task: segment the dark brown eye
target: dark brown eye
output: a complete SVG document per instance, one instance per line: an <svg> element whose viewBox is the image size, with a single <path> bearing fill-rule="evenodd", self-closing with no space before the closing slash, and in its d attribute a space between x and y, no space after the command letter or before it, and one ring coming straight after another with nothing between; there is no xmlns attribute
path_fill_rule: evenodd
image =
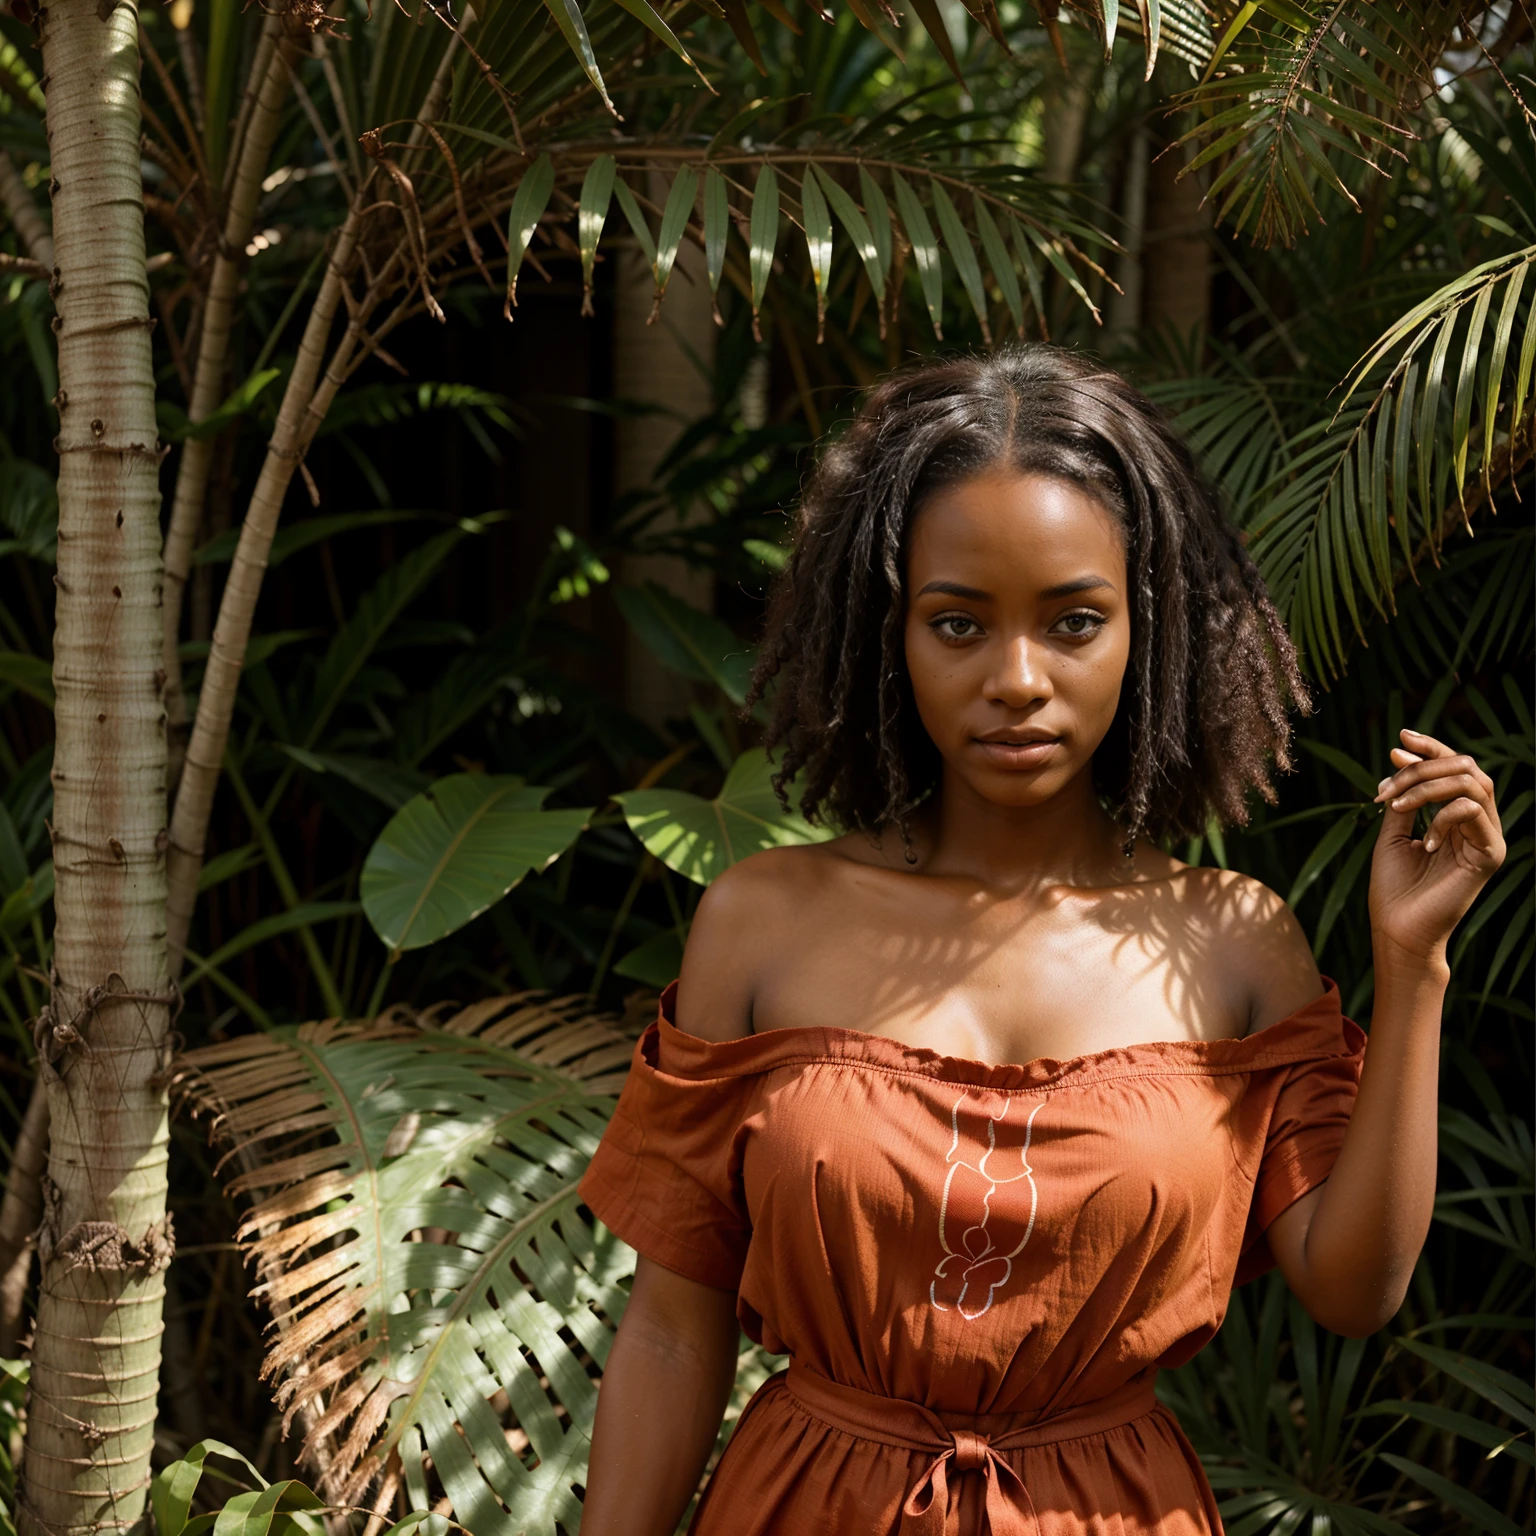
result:
<svg viewBox="0 0 1536 1536"><path fill-rule="evenodd" d="M1098 632L1106 621L1103 615L1090 610L1078 610L1061 616L1053 627L1053 631L1064 633L1075 638L1085 638Z"/></svg>
<svg viewBox="0 0 1536 1536"><path fill-rule="evenodd" d="M964 640L974 637L981 632L978 623L968 616L959 614L942 615L933 621L930 627L944 640Z"/></svg>

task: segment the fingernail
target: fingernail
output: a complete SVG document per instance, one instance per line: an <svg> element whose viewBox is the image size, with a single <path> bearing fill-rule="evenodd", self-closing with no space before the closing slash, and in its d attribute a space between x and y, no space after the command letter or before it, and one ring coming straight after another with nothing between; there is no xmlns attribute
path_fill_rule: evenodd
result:
<svg viewBox="0 0 1536 1536"><path fill-rule="evenodd" d="M1404 801L1405 797L1399 797L1391 801L1392 808L1396 810L1401 810L1404 806Z"/></svg>
<svg viewBox="0 0 1536 1536"><path fill-rule="evenodd" d="M1385 791L1392 782L1391 777L1385 777L1378 783L1378 794Z"/></svg>

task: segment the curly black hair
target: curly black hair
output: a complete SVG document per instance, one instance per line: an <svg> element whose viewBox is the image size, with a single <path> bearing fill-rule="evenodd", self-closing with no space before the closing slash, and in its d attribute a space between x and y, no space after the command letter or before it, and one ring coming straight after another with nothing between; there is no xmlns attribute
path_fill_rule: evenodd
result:
<svg viewBox="0 0 1536 1536"><path fill-rule="evenodd" d="M901 828L937 782L941 761L917 714L904 659L905 545L916 512L935 490L997 467L1056 476L1094 494L1123 529L1131 587L1132 648L1120 708L1094 759L1095 788L1127 838L1201 835L1212 821L1244 824L1250 790L1273 802L1271 763L1290 768L1288 708L1310 708L1293 644L1213 486L1161 410L1117 373L1079 354L1047 345L1017 345L979 356L927 361L886 378L866 392L849 427L825 448L803 494L793 553L774 593L748 705L763 696L774 679L767 747L784 749L775 783L782 797L797 774L803 778L801 808L809 817L872 833Z"/></svg>

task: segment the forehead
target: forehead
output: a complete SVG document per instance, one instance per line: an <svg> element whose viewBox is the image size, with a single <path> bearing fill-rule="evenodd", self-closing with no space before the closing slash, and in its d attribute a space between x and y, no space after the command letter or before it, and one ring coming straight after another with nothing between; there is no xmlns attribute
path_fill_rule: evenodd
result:
<svg viewBox="0 0 1536 1536"><path fill-rule="evenodd" d="M931 494L918 511L909 537L908 566L914 579L921 569L925 579L965 568L969 574L985 573L989 589L1017 583L1045 587L1090 568L1116 581L1125 568L1124 540L1118 521L1095 496L1072 482L1046 475L1001 470L971 477Z"/></svg>

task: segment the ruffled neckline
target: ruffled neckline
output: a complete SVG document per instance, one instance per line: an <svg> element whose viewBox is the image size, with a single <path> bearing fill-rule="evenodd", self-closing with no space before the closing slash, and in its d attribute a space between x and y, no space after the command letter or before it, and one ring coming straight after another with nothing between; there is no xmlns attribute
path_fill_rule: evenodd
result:
<svg viewBox="0 0 1536 1536"><path fill-rule="evenodd" d="M657 1018L641 1038L641 1055L664 1074L696 1080L756 1075L786 1067L820 1064L863 1067L962 1085L1006 1090L1081 1083L1122 1076L1208 1076L1248 1073L1305 1061L1361 1054L1367 1039L1362 1029L1343 1015L1338 985L1324 976L1324 992L1288 1016L1247 1036L1222 1039L1142 1042L1068 1058L1041 1057L1024 1063L992 1063L944 1054L857 1029L822 1026L785 1027L716 1043L682 1031L674 1024L677 981L661 994Z"/></svg>

